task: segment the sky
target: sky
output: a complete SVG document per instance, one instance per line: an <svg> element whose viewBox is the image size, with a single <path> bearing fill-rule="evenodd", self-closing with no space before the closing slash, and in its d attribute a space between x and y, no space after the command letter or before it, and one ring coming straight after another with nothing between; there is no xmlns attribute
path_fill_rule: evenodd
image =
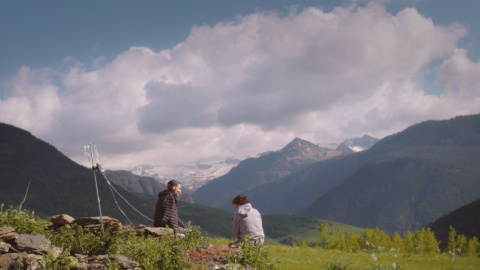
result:
<svg viewBox="0 0 480 270"><path fill-rule="evenodd" d="M302 1L280 0L258 1L183 0L175 1L114 0L108 1L28 1L0 0L0 121L24 129L52 145L79 164L88 165L82 146L90 142L96 144L102 162L107 169L130 169L140 164L160 165L224 159L228 157L242 158L280 149L297 137L322 145L368 135L381 139L422 121L449 119L456 116L480 113L480 1L462 0L378 0Z"/></svg>

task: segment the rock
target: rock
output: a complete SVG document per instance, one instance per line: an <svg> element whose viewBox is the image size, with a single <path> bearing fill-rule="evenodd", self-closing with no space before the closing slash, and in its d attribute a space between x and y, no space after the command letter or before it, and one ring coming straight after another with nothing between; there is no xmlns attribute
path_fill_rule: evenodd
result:
<svg viewBox="0 0 480 270"><path fill-rule="evenodd" d="M88 256L86 255L80 254L76 254L74 255L77 260L81 263L88 263Z"/></svg>
<svg viewBox="0 0 480 270"><path fill-rule="evenodd" d="M112 255L111 257L110 255L110 259L114 258L118 263L121 269L140 269L140 264L137 262L133 260L134 259L130 257L125 255Z"/></svg>
<svg viewBox="0 0 480 270"><path fill-rule="evenodd" d="M129 269L133 270L136 269L140 269L139 266L140 266L138 262L134 261L131 257L123 255L111 255L107 256L103 255L95 255L97 256L92 256L88 258L88 263L89 265L95 267L99 267L97 268L92 268L95 269L107 269L110 263L112 262L116 262L120 268L121 269Z"/></svg>
<svg viewBox="0 0 480 270"><path fill-rule="evenodd" d="M42 265L43 260L43 256L39 255L31 254L27 254L23 259L24 268L22 269L40 269Z"/></svg>
<svg viewBox="0 0 480 270"><path fill-rule="evenodd" d="M244 267L239 264L224 264L226 265L222 265L216 266L218 267L214 269L228 270L226 269L231 270L241 270L245 269ZM254 268L250 268L248 269L252 269Z"/></svg>
<svg viewBox="0 0 480 270"><path fill-rule="evenodd" d="M48 252L48 248L51 243L45 236L39 234L35 235L27 235L21 234L16 238L14 243L15 249L16 249L22 252L23 251L36 254L45 254Z"/></svg>
<svg viewBox="0 0 480 270"><path fill-rule="evenodd" d="M0 227L0 236L4 234L10 233L15 231L15 228L13 227Z"/></svg>
<svg viewBox="0 0 480 270"><path fill-rule="evenodd" d="M50 246L52 247L49 247L49 251L50 251L53 257L54 258L56 259L57 258L62 254L63 250L62 248L54 246Z"/></svg>
<svg viewBox="0 0 480 270"><path fill-rule="evenodd" d="M66 214L60 214L62 215L58 215L52 216L51 215L50 220L53 224L54 225L62 225L69 224L73 223L75 219L72 217Z"/></svg>
<svg viewBox="0 0 480 270"><path fill-rule="evenodd" d="M0 242L0 253L8 253L9 250L11 246L10 244L4 242Z"/></svg>
<svg viewBox="0 0 480 270"><path fill-rule="evenodd" d="M68 267L74 268L74 270L77 265L78 265L79 261L76 257L71 256L65 257L63 261L63 265L67 266Z"/></svg>
<svg viewBox="0 0 480 270"><path fill-rule="evenodd" d="M18 238L18 233L15 232L15 228L11 227L1 227L0 230L0 239L5 242L9 242L14 240L17 236Z"/></svg>
<svg viewBox="0 0 480 270"><path fill-rule="evenodd" d="M146 235L159 236L165 235L168 234L173 234L173 229L160 227L146 227L144 230Z"/></svg>
<svg viewBox="0 0 480 270"><path fill-rule="evenodd" d="M103 221L103 224L114 223L119 223L117 219L111 218L107 216L103 216L102 218L98 217L85 217L79 218L74 220L74 224L75 223L82 226L84 225L91 224L101 224L101 221Z"/></svg>
<svg viewBox="0 0 480 270"><path fill-rule="evenodd" d="M13 264L17 263L21 263L21 262L23 259L23 257L27 256L27 253L8 253L0 256L0 270L3 270L12 269L10 266Z"/></svg>

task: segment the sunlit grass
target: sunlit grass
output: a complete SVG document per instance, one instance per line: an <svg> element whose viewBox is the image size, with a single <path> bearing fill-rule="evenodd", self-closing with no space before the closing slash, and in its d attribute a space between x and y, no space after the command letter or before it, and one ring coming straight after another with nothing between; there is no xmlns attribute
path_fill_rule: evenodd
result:
<svg viewBox="0 0 480 270"><path fill-rule="evenodd" d="M286 269L290 270L301 269L327 269L330 264L344 262L348 263L348 269L393 269L394 262L396 269L417 269L426 270L433 269L438 270L463 269L467 270L472 269L480 269L480 259L468 257L456 257L452 262L452 256L445 254L425 255L397 254L397 258L394 253L387 252L375 254L376 262L372 258L371 253L367 253L363 252L353 253L336 250L328 250L318 247L311 248L301 247L293 247L277 245L268 246L270 257L275 263L278 269Z"/></svg>

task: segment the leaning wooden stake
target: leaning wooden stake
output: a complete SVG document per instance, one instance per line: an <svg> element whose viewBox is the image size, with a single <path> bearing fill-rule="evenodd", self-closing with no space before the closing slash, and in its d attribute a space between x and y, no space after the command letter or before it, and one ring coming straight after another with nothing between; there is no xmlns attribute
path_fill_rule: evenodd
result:
<svg viewBox="0 0 480 270"><path fill-rule="evenodd" d="M22 202L21 203L18 208L18 212L21 212L22 206L25 201L29 190L30 182L29 180L26 192Z"/></svg>

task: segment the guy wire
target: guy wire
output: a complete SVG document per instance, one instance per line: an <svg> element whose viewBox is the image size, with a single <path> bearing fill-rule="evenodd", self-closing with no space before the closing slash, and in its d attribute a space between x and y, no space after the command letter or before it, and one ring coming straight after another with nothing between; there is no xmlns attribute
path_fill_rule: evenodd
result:
<svg viewBox="0 0 480 270"><path fill-rule="evenodd" d="M113 189L130 207L142 216L147 219L153 222L153 220L152 219L148 217L143 214L128 202L115 188L108 179L105 172L102 172L102 174L104 177L111 190ZM131 224L131 222L123 211L122 211L115 198L115 195L114 198L117 205L121 211L130 222ZM113 192L112 193L113 195ZM132 225L133 227L133 224Z"/></svg>

